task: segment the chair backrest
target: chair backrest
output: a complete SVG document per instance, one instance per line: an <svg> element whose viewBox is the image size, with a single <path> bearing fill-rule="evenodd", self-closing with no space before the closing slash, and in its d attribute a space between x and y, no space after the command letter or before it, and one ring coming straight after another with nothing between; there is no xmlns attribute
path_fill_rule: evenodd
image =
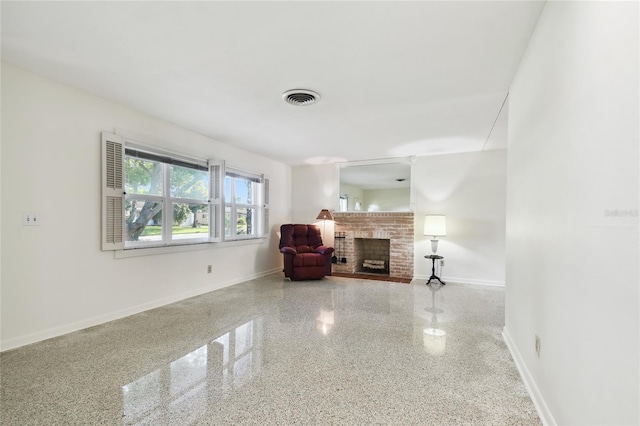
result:
<svg viewBox="0 0 640 426"><path fill-rule="evenodd" d="M322 245L322 241L320 229L317 225L295 224L285 224L281 226L281 236L279 248L288 247L294 247L298 253L303 253L314 252L316 248Z"/></svg>

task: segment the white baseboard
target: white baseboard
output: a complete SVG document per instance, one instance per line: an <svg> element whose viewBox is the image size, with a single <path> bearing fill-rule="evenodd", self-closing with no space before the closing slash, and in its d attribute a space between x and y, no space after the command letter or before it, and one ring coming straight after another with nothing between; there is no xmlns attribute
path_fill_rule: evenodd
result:
<svg viewBox="0 0 640 426"><path fill-rule="evenodd" d="M442 276L441 279L446 283L453 283L466 284L479 285L492 286L505 287L505 281L485 280L456 277L446 276ZM428 280L431 275L414 275L412 279L424 280Z"/></svg>
<svg viewBox="0 0 640 426"><path fill-rule="evenodd" d="M120 310L70 323L29 334L0 341L0 352L2 352L56 337L105 323L183 300L236 284L266 276L274 273L281 272L281 268L275 268L275 269L233 279L223 282L218 282L204 286L185 292L176 294L137 305L128 307Z"/></svg>
<svg viewBox="0 0 640 426"><path fill-rule="evenodd" d="M539 416L542 422L545 426L556 426L557 424L533 378L528 369L522 357L505 326L502 333L503 337L528 392L533 402Z"/></svg>

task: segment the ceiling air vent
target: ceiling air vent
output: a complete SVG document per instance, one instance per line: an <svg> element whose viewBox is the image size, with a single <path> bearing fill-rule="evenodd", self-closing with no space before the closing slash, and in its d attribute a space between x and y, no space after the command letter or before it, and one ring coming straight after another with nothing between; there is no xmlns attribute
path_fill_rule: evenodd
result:
<svg viewBox="0 0 640 426"><path fill-rule="evenodd" d="M290 90L284 93L283 92L283 97L287 103L298 106L305 106L310 105L316 103L320 99L320 95L318 93L308 90L298 89Z"/></svg>

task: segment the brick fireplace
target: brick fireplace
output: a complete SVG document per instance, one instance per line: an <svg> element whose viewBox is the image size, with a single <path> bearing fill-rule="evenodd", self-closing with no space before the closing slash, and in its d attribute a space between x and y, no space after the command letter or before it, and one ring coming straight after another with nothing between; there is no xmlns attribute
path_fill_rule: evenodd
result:
<svg viewBox="0 0 640 426"><path fill-rule="evenodd" d="M340 273L355 273L362 270L361 266L362 259L356 259L356 246L362 244L359 239L388 240L389 250L388 271L389 277L413 279L414 253L414 214L410 212L389 212L385 213L373 212L333 212L335 224L335 239L334 246L338 262L333 265L333 271ZM357 257L362 257L359 253ZM346 262L342 262L343 258Z"/></svg>

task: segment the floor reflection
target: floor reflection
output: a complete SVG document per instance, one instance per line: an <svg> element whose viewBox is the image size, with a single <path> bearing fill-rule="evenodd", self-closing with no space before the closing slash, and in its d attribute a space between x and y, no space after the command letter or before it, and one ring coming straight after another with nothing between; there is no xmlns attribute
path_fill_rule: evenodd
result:
<svg viewBox="0 0 640 426"><path fill-rule="evenodd" d="M317 320L317 329L324 335L329 334L335 323L335 314L334 310L327 310L321 309L319 315L316 320Z"/></svg>
<svg viewBox="0 0 640 426"><path fill-rule="evenodd" d="M162 424L163 419L179 420L181 424L190 424L205 414L207 409L227 398L235 391L251 381L262 369L262 336L263 322L262 318L257 318L241 325L178 359L122 387L123 409L123 423L129 425Z"/></svg>
<svg viewBox="0 0 640 426"><path fill-rule="evenodd" d="M442 314L444 311L440 308L436 307L437 294L444 285L434 282L427 285L427 286L431 294L431 306L424 309L427 312L431 313L430 323L428 327L423 330L423 344L426 352L432 355L439 356L443 355L446 350L446 331L440 328L438 322L438 314Z"/></svg>

